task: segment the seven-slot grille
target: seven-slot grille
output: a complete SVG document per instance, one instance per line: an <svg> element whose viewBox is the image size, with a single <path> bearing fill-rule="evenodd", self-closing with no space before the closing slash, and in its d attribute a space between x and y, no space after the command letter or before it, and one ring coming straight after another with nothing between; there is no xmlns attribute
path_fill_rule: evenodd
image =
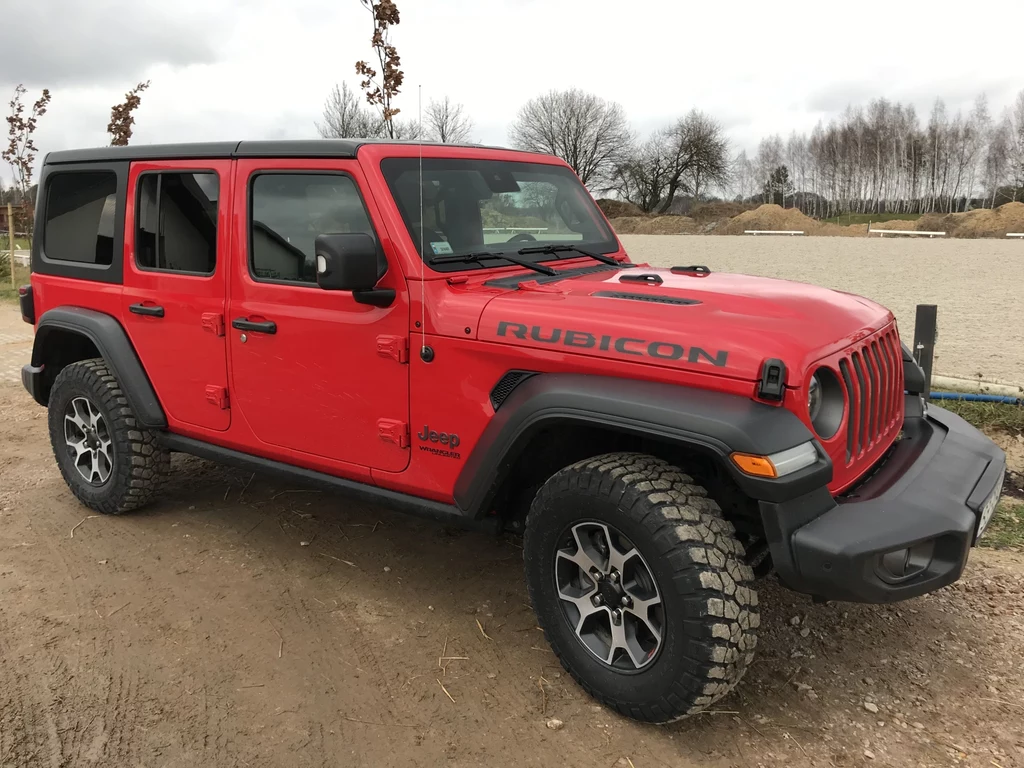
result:
<svg viewBox="0 0 1024 768"><path fill-rule="evenodd" d="M846 439L846 462L848 466L864 456L881 443L890 444L894 432L901 428L903 413L903 386L902 353L896 329L890 329L864 342L860 342L845 351L837 364L848 394L849 412Z"/></svg>

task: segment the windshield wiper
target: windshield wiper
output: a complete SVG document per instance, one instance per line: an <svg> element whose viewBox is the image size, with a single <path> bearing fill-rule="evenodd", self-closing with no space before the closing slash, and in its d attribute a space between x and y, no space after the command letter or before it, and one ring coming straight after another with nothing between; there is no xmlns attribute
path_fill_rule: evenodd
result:
<svg viewBox="0 0 1024 768"><path fill-rule="evenodd" d="M515 256L499 252L480 251L463 255L433 256L426 262L430 265L450 263L465 263L480 262L486 259L500 259L535 271L552 277L558 273L552 268L524 259L520 259Z"/></svg>
<svg viewBox="0 0 1024 768"><path fill-rule="evenodd" d="M602 254L595 253L570 244L561 244L557 245L551 245L528 247L518 250L518 254L522 255L535 254L547 254L551 255L562 252L575 252L612 266L621 266L621 263L612 257Z"/></svg>

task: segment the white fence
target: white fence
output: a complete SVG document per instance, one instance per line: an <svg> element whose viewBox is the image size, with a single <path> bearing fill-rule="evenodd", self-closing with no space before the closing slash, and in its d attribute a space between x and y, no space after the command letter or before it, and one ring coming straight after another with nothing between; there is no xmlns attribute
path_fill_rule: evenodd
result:
<svg viewBox="0 0 1024 768"><path fill-rule="evenodd" d="M1006 237L1015 238L1019 238L1024 239L1024 233L1007 233Z"/></svg>
<svg viewBox="0 0 1024 768"><path fill-rule="evenodd" d="M487 234L500 234L523 233L530 233L537 234L548 231L548 227L484 227L483 232Z"/></svg>
<svg viewBox="0 0 1024 768"><path fill-rule="evenodd" d="M797 236L804 235L804 231L794 231L772 230L745 230L743 234L752 235L782 235Z"/></svg>
<svg viewBox="0 0 1024 768"><path fill-rule="evenodd" d="M879 234L881 238L886 235L909 236L945 237L946 232L930 231L902 230L885 230L869 229L869 234Z"/></svg>

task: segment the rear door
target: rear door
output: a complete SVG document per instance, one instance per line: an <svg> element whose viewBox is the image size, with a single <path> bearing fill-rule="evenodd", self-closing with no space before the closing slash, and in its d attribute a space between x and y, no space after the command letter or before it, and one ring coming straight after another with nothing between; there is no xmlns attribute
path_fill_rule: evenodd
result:
<svg viewBox="0 0 1024 768"><path fill-rule="evenodd" d="M125 240L124 287L122 297L122 320L173 428L197 427L217 431L227 430L231 419L227 390L226 340L224 322L227 264L230 242L229 207L232 160L205 160L200 162L170 161L133 163L129 175Z"/></svg>

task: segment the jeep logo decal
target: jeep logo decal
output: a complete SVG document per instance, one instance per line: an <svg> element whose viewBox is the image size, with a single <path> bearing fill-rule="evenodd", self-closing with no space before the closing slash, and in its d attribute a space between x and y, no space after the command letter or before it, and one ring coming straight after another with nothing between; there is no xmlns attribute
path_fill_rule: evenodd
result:
<svg viewBox="0 0 1024 768"><path fill-rule="evenodd" d="M598 348L601 352L613 349L618 353L664 360L681 360L685 357L688 364L705 362L718 367L725 367L729 352L722 350L711 352L697 346L691 346L688 351L681 345L665 341L652 341L629 337L596 336L591 333L577 330L547 329L514 322L498 321L497 335L501 337L512 337L522 340L531 339L536 342L582 349Z"/></svg>

